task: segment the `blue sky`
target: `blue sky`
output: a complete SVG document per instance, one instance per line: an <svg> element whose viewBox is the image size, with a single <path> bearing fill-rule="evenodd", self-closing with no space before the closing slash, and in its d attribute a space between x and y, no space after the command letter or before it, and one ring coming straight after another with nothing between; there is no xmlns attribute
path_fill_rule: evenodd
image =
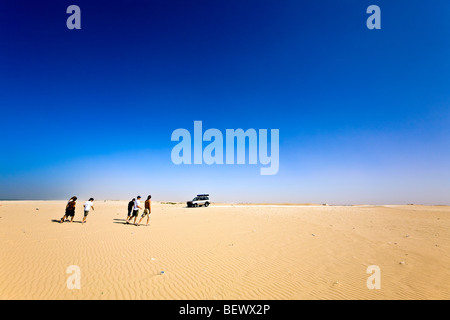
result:
<svg viewBox="0 0 450 320"><path fill-rule="evenodd" d="M0 199L66 199L73 195L103 199L127 199L139 194L152 194L155 200L186 200L198 193L210 193L216 201L244 202L306 202L344 204L369 203L379 204L406 203L449 204L450 184L450 2L443 0L427 1L275 1L271 0L135 1L2 1L0 5L0 98L1 118ZM202 120L204 129L280 129L280 169L276 176L259 175L260 165L173 165L170 155L175 143L169 139L176 128L192 129L195 120ZM366 8L373 3L381 7L381 30L368 30ZM75 3L81 8L81 30L68 30L66 8Z"/></svg>

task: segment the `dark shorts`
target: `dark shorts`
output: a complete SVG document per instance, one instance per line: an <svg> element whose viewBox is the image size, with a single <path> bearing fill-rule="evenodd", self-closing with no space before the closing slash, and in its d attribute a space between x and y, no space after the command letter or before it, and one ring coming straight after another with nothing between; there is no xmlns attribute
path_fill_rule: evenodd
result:
<svg viewBox="0 0 450 320"><path fill-rule="evenodd" d="M75 213L75 211L73 210L66 210L66 216L74 217Z"/></svg>
<svg viewBox="0 0 450 320"><path fill-rule="evenodd" d="M139 210L133 210L132 217L137 217L139 213Z"/></svg>
<svg viewBox="0 0 450 320"><path fill-rule="evenodd" d="M129 209L128 212L128 216L131 216L133 210L131 209Z"/></svg>

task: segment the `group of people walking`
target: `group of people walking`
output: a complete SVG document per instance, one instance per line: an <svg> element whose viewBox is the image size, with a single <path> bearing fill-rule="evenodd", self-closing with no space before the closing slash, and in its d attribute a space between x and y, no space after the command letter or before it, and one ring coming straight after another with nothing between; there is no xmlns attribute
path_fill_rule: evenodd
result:
<svg viewBox="0 0 450 320"><path fill-rule="evenodd" d="M75 195L74 197L70 198L66 206L65 213L65 215L61 218L60 223L62 223L68 218L70 218L70 222L74 222L73 221L75 215L75 211L77 198ZM87 216L88 216L91 209L94 210L94 208L93 204L94 198L90 198L84 205L84 216L82 222L83 223L87 222L86 221Z"/></svg>
<svg viewBox="0 0 450 320"><path fill-rule="evenodd" d="M145 217L147 217L146 225L148 226L151 212L151 195L149 195L144 203L144 210L142 215L138 223L136 224L136 221L139 214L139 210L142 209L141 204L141 197L133 198L128 204L128 213L126 221L126 224L129 224L134 217L134 221L133 223L138 226ZM70 222L73 222L75 212L77 197L71 197L66 205L65 211L65 215L61 218L60 223L63 223L66 219L70 219ZM86 223L86 219L90 211L94 209L93 203L95 198L91 198L83 205L84 209L84 216L81 223Z"/></svg>
<svg viewBox="0 0 450 320"><path fill-rule="evenodd" d="M126 221L126 224L129 224L132 219L134 218L134 224L139 225L140 225L141 221L147 216L147 220L146 224L148 227L151 210L151 195L148 195L147 199L144 203L144 210L142 215L138 223L136 224L136 221L139 214L139 209L143 209L140 205L141 201L141 197L139 195L137 198L133 198L128 204L128 213Z"/></svg>

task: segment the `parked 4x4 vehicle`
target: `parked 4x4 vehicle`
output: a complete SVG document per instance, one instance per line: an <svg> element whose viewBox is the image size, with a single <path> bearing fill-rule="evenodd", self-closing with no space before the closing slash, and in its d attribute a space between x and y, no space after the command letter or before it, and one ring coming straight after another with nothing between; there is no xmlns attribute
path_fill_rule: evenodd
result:
<svg viewBox="0 0 450 320"><path fill-rule="evenodd" d="M187 207L197 207L201 206L208 207L210 203L209 196L209 194L200 194L191 201L188 201L187 203Z"/></svg>

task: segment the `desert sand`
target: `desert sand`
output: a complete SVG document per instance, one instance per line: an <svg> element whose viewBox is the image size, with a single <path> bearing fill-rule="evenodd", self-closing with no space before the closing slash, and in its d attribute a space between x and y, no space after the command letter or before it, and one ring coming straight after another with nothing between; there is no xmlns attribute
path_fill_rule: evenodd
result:
<svg viewBox="0 0 450 320"><path fill-rule="evenodd" d="M65 201L0 201L0 299L271 299L450 299L450 207L410 205L398 206L362 206L214 205L207 208L185 208L183 204L166 204L154 202L149 226L124 225L128 201L97 201L85 224L80 223L83 216L82 201L78 201L74 222L57 223L64 213ZM367 267L376 264L380 269L381 288L369 290L367 286ZM67 280L71 275L65 272L70 265L79 266L81 273L81 289L68 289Z"/></svg>

